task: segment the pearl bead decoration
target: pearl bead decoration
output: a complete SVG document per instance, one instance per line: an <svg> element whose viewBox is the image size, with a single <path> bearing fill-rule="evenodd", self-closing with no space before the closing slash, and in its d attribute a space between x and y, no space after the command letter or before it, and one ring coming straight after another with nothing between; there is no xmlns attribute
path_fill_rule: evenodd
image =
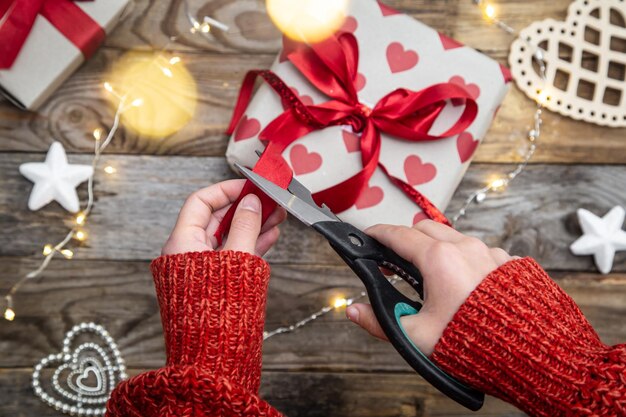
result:
<svg viewBox="0 0 626 417"><path fill-rule="evenodd" d="M82 323L75 326L66 334L61 352L44 357L34 368L32 379L33 392L47 405L63 413L73 416L103 416L106 411L105 405L116 385L127 377L125 364L115 341L103 327L94 323ZM42 370L46 368L51 368L56 365L50 383L52 390L48 393L43 387L40 379ZM99 344L92 341L81 343L73 349L77 337L82 334L91 334L90 339L99 338L103 344Z"/></svg>

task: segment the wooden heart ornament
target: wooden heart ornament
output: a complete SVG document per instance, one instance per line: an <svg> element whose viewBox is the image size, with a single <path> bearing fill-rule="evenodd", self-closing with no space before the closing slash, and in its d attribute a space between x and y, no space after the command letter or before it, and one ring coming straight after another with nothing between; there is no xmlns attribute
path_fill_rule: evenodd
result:
<svg viewBox="0 0 626 417"><path fill-rule="evenodd" d="M66 334L61 352L57 354L52 354L44 358L35 366L32 378L32 384L35 394L45 403L64 413L76 416L103 416L106 411L105 405L112 391L120 381L127 378L125 366L116 344L103 327L92 323L83 323L76 326ZM54 369L49 382L45 383L41 380L42 371L48 368ZM76 342L80 337L81 343Z"/></svg>
<svg viewBox="0 0 626 417"><path fill-rule="evenodd" d="M512 43L509 62L517 86L531 98L546 97L545 107L574 119L612 127L626 127L626 3L622 0L576 0L569 6L567 18L563 22L550 19L534 23L522 30L518 39ZM538 64L532 60L538 46L546 64L546 81L542 81Z"/></svg>

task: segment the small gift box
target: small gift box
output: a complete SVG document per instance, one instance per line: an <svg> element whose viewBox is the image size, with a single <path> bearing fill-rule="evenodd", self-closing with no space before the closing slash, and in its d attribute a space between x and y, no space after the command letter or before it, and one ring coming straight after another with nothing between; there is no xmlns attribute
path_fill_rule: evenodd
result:
<svg viewBox="0 0 626 417"><path fill-rule="evenodd" d="M361 228L380 223L411 225L425 217L446 221L442 215L507 91L510 78L508 70L486 56L447 37L427 26L376 1L354 0L350 4L349 15L337 36L318 44L306 45L286 40L282 51L269 71L259 71L246 77L233 119L237 124L227 150L227 161L253 167L258 159L256 151L280 153L292 169L295 177L315 193L316 201L325 203L343 219ZM266 80L246 106L255 74Z"/></svg>
<svg viewBox="0 0 626 417"><path fill-rule="evenodd" d="M80 66L82 62L93 54L104 39L107 32L111 30L120 19L130 0L9 0L0 3L0 92L18 107L35 110Z"/></svg>

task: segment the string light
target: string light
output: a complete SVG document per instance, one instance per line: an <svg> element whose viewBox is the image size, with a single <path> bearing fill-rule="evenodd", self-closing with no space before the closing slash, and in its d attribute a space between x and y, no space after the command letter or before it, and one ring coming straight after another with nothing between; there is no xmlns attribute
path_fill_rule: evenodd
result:
<svg viewBox="0 0 626 417"><path fill-rule="evenodd" d="M107 166L103 169L105 173L109 174L110 175L115 173L116 171L117 170L113 167L109 165L110 166Z"/></svg>
<svg viewBox="0 0 626 417"><path fill-rule="evenodd" d="M76 230L74 234L74 238L79 241L83 241L85 240L87 236L86 233L82 230Z"/></svg>
<svg viewBox="0 0 626 417"><path fill-rule="evenodd" d="M84 225L86 219L86 215L84 213L80 213L76 216L75 220L76 224L80 225Z"/></svg>
<svg viewBox="0 0 626 417"><path fill-rule="evenodd" d="M96 141L100 141L103 133L103 130L100 128L96 128L95 130L94 128L93 134L92 132L94 138Z"/></svg>
<svg viewBox="0 0 626 417"><path fill-rule="evenodd" d="M169 60L170 65L174 65L180 62L181 62L181 58L177 56L173 57Z"/></svg>
<svg viewBox="0 0 626 417"><path fill-rule="evenodd" d="M338 297L334 299L333 303L332 303L335 309L340 309L338 308L344 307L348 305L348 300L342 297Z"/></svg>
<svg viewBox="0 0 626 417"><path fill-rule="evenodd" d="M13 321L15 317L15 313L13 309L8 307L7 307L4 313L4 318L8 321Z"/></svg>
<svg viewBox="0 0 626 417"><path fill-rule="evenodd" d="M491 4L486 4L484 7L484 12L485 16L489 19L494 19L496 14L496 11L493 5Z"/></svg>
<svg viewBox="0 0 626 417"><path fill-rule="evenodd" d="M47 244L43 247L43 251L44 259L38 267L22 276L9 290L5 296L6 307L4 313L4 318L8 321L13 321L16 317L16 312L13 303L13 296L26 281L40 276L47 267L55 255L59 253L68 260L74 258L74 253L71 249L64 247L74 238L79 241L86 240L86 233L75 226L71 228L63 239L55 245ZM126 109L125 104L125 97L120 97L115 91L110 82L103 82L103 88L109 93L121 99L114 116L113 122L109 131L104 140L101 139L104 135L103 130L99 128L95 129L92 133L95 140L94 153L92 161L92 165L95 174L88 178L88 199L84 209L75 216L74 221L75 225L80 226L84 225L94 205L94 198L93 183L96 171L96 167L100 159L102 151L108 146L118 130L122 112Z"/></svg>
<svg viewBox="0 0 626 417"><path fill-rule="evenodd" d="M45 245L42 252L44 256L47 256L51 254L54 250L53 246L49 244L48 244L46 245Z"/></svg>

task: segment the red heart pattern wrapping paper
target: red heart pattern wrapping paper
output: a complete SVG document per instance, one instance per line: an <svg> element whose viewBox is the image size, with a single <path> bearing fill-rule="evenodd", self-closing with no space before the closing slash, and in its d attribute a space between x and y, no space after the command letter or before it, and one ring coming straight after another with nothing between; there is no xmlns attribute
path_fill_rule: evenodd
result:
<svg viewBox="0 0 626 417"><path fill-rule="evenodd" d="M436 83L449 82L464 86L478 102L479 110L475 120L462 134L431 142L412 143L383 134L380 159L394 176L401 178L427 197L441 210L445 209L464 174L479 143L488 129L499 106L508 90L509 72L492 59L441 34L426 25L373 0L352 0L343 30L353 32L360 46L358 94L360 102L369 106L396 88L419 90ZM352 176L362 168L358 134L345 127L334 126L308 134L285 149L283 156L294 172L295 177L314 192L327 188ZM381 172L377 171L354 205L338 216L362 229L379 222L410 225L424 218L419 208ZM230 141L226 155L229 162L253 167L258 157L255 152L265 146L258 138L258 133L284 110L280 99L268 86L262 85L254 96ZM271 69L286 82L305 103L323 103L328 99L310 84L280 53ZM463 104L449 102L430 130L434 134L446 131L463 112Z"/></svg>

